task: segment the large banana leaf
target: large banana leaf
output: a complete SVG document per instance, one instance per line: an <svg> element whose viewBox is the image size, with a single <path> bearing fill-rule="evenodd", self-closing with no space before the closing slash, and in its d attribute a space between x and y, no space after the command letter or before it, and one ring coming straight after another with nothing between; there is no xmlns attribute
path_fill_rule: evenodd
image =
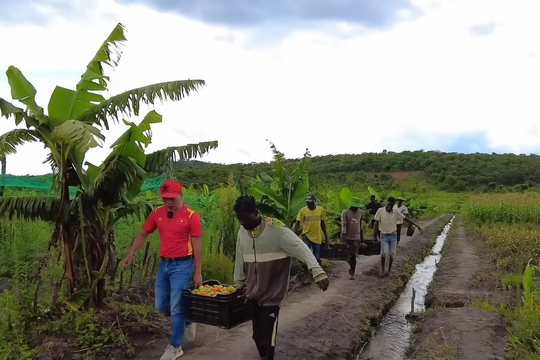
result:
<svg viewBox="0 0 540 360"><path fill-rule="evenodd" d="M64 120L76 119L83 113L97 104L103 102L105 98L101 95L94 92L107 90L107 83L110 78L104 75L103 64L106 64L112 67L116 67L121 56L121 52L118 47L126 40L123 25L119 23L102 44L92 59L88 64L85 72L81 75L81 79L77 85L75 91L57 86L53 92L48 105L48 112L50 117L57 121L63 122ZM108 124L107 119L103 119L103 125L108 129Z"/></svg>
<svg viewBox="0 0 540 360"><path fill-rule="evenodd" d="M302 207L306 206L306 198L309 192L309 182L306 180L300 180L296 185L292 194L291 199L289 210L289 216L296 217L296 216Z"/></svg>
<svg viewBox="0 0 540 360"><path fill-rule="evenodd" d="M204 80L184 80L180 81L174 81L154 84L124 92L99 103L86 110L76 118L84 121L99 124L103 124L108 130L108 119L111 118L118 122L121 116L139 115L141 103L154 105L156 100L165 100L178 101L188 96L190 92L196 91L205 84Z"/></svg>
<svg viewBox="0 0 540 360"><path fill-rule="evenodd" d="M210 141L208 142L202 142L195 144L191 144L175 147L170 147L146 155L146 161L145 170L150 173L160 173L164 171L171 162L181 161L185 161L196 158L201 157L206 154L211 150L218 148L218 141Z"/></svg>
<svg viewBox="0 0 540 360"><path fill-rule="evenodd" d="M100 131L100 130L91 125L75 120L69 120L54 128L52 135L56 138L55 139L82 153L86 153L89 149L102 145L98 140L105 141L105 136Z"/></svg>
<svg viewBox="0 0 540 360"><path fill-rule="evenodd" d="M96 201L100 201L107 206L112 206L116 204L127 203L137 195L140 191L140 187L137 189L132 186L135 181L138 185L142 185L142 181L146 173L132 158L123 156L113 156L108 158L98 167L88 164L88 172L89 176L93 181L88 192Z"/></svg>
<svg viewBox="0 0 540 360"><path fill-rule="evenodd" d="M59 205L59 200L53 197L35 196L21 196L19 197L0 197L0 217L6 217L10 220L14 219L18 219L32 221L38 220L49 221L54 221L56 218L56 211Z"/></svg>
<svg viewBox="0 0 540 360"><path fill-rule="evenodd" d="M340 211L344 210L348 208L352 200L352 193L349 188L345 187L341 189L341 191L339 196L336 199L336 205L338 210Z"/></svg>
<svg viewBox="0 0 540 360"><path fill-rule="evenodd" d="M265 216L267 217L276 218L282 221L284 221L283 216L283 214L276 210L273 206L263 203L258 203L257 206L258 210ZM287 224L288 227L291 224Z"/></svg>
<svg viewBox="0 0 540 360"><path fill-rule="evenodd" d="M0 98L0 116L7 118L5 119L9 119L10 115L14 117L17 125L23 120L25 116L28 116L24 110L15 106L9 102L2 98Z"/></svg>
<svg viewBox="0 0 540 360"><path fill-rule="evenodd" d="M138 143L147 147L151 142L151 125L157 123L162 123L162 116L155 111L156 110L151 110L143 119L138 125L132 122L124 121L124 124L128 125L129 129L120 136L111 146L112 149L118 146L122 146L129 143Z"/></svg>
<svg viewBox="0 0 540 360"><path fill-rule="evenodd" d="M103 101L104 97L100 94L96 94L84 91L76 91L58 86L56 86L49 101L48 108L48 112L53 125L58 125L67 120L75 118L83 112L94 105L94 103Z"/></svg>
<svg viewBox="0 0 540 360"><path fill-rule="evenodd" d="M272 201L278 211L286 213L288 208L287 203L288 205L287 199L274 191L269 187L258 184L252 184L251 191L256 193L264 198L265 197Z"/></svg>
<svg viewBox="0 0 540 360"><path fill-rule="evenodd" d="M269 183L273 182L273 178L265 172L261 172L260 174L256 175L256 179L261 182L268 183Z"/></svg>
<svg viewBox="0 0 540 360"><path fill-rule="evenodd" d="M138 125L131 122L125 121L123 122L130 127L110 146L113 150L110 156L124 156L129 157L136 161L141 168L144 168L146 161L146 156L143 149L151 143L151 124L162 122L162 116L153 110L148 113Z"/></svg>
<svg viewBox="0 0 540 360"><path fill-rule="evenodd" d="M18 146L28 142L33 142L38 141L39 135L36 131L24 129L15 129L0 135L0 158L4 157L11 154L15 154Z"/></svg>
<svg viewBox="0 0 540 360"><path fill-rule="evenodd" d="M38 119L42 121L44 120L43 108L37 105L35 98L37 92L34 86L27 80L19 69L11 65L6 72L7 77L11 88L11 94L13 99L17 100L26 105L31 114Z"/></svg>
<svg viewBox="0 0 540 360"><path fill-rule="evenodd" d="M161 122L162 118L158 113L152 110L145 117L138 125L130 122L124 121L129 127L111 146L112 150L103 163L98 167L88 163L88 167L87 174L93 182L90 186L89 192L94 194L98 200L110 205L120 203L127 203L137 195L140 191L144 177L146 173L144 169L146 158L143 148L151 142L151 124Z"/></svg>
<svg viewBox="0 0 540 360"><path fill-rule="evenodd" d="M115 222L123 218L131 217L139 221L146 219L154 209L163 204L160 199L146 199L143 201L129 204L121 207L116 210L114 214L114 220Z"/></svg>
<svg viewBox="0 0 540 360"><path fill-rule="evenodd" d="M383 200L381 198L381 196L376 190L369 186L368 187L368 193L369 191L370 195L374 195L375 196L377 201Z"/></svg>

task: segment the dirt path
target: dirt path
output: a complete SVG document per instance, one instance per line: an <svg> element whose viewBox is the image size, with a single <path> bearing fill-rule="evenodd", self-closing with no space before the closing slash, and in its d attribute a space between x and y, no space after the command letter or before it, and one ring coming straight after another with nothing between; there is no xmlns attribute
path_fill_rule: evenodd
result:
<svg viewBox="0 0 540 360"><path fill-rule="evenodd" d="M426 307L460 307L475 300L487 300L494 303L506 302L511 300L507 294L496 290L497 286L496 265L488 257L488 248L484 241L476 235L468 232L461 217L457 217L453 228L443 250L443 256L435 277L430 287L431 291L426 298Z"/></svg>
<svg viewBox="0 0 540 360"><path fill-rule="evenodd" d="M404 272L406 263L418 263L430 246L430 242L442 228L447 218L437 218L423 223L425 231L423 235L415 234L412 238L403 235L394 266L392 277L382 279L377 276L380 262L380 256L360 256L358 260L356 281L349 280L347 262L336 262L331 271L331 285L327 292L323 293L314 285L306 287L287 296L279 318L279 327L277 343L277 359L332 359L336 360L349 358L361 341L370 338L373 323L380 319L402 287L407 277L398 275ZM251 324L247 323L231 330L224 330L202 325L198 326L197 338L194 342L183 345L186 352L183 358L187 360L238 360L259 359L251 337ZM135 359L159 359L169 339L161 339L136 355Z"/></svg>
<svg viewBox="0 0 540 360"><path fill-rule="evenodd" d="M470 307L475 300L485 300L495 304L503 302L508 303L513 300L513 293L497 289L497 279L496 266L489 260L487 246L482 239L467 230L461 217L457 216L442 253L442 259L426 298L426 307L431 309L421 316L416 329L410 351L410 359L446 359L487 360L504 359L504 351L506 343L506 331L497 313Z"/></svg>
<svg viewBox="0 0 540 360"><path fill-rule="evenodd" d="M410 359L473 360L505 360L504 351L506 344L506 328L501 324L498 313L484 311L480 309L469 307L449 308L442 309L428 316L421 324L422 330L417 339L421 342Z"/></svg>

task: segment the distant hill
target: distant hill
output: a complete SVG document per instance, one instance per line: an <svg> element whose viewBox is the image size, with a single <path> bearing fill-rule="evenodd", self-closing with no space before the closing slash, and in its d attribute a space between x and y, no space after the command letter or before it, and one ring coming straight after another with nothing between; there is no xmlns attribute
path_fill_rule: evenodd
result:
<svg viewBox="0 0 540 360"><path fill-rule="evenodd" d="M399 153L382 151L382 153L364 153L357 155L332 155L311 157L310 180L314 186L319 187L330 185L341 184L355 188L369 183L382 188L400 186L403 182L410 186L433 187L447 191L496 191L509 190L520 191L540 184L540 155L492 154L464 154L433 151L407 151ZM174 164L179 178L186 186L200 187L203 183L213 188L226 182L231 173L237 178L241 175L254 176L262 171L272 172L270 163L236 164L228 165L208 163L200 161L190 161ZM292 159L287 161L292 165L299 159Z"/></svg>
<svg viewBox="0 0 540 360"><path fill-rule="evenodd" d="M190 160L192 161L175 162L174 164L174 168L177 169L181 169L190 167L195 168L214 165L211 163L195 160Z"/></svg>

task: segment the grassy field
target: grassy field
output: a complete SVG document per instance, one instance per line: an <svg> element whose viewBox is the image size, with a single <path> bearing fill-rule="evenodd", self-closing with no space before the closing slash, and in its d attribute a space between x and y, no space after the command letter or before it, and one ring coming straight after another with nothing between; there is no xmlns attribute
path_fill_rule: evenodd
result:
<svg viewBox="0 0 540 360"><path fill-rule="evenodd" d="M499 311L507 323L510 341L509 347L509 358L529 360L540 358L540 283L538 279L540 256L540 230L539 226L540 202L540 193L525 193L477 195L470 196L464 210L467 220L474 225L479 234L483 237L489 246L491 259L497 263L497 267L501 275L501 284L522 290L520 299L514 307L504 307L493 309Z"/></svg>
<svg viewBox="0 0 540 360"><path fill-rule="evenodd" d="M47 353L51 347L77 348L89 358L112 347L121 348L128 354L133 350L125 333L112 326L117 317L123 322L131 322L139 326L138 331L155 332L164 331L153 308L152 285L158 257L158 234L152 234L146 249L139 251L135 264L129 271L119 270L115 277L108 281L108 308L114 311L115 320L104 320L104 315L91 310L75 313L67 311L61 316L50 316L50 309L61 304L66 295L62 282L63 264L55 248L48 250L52 228L50 224L42 222L2 221L0 232L0 288L5 292L0 298L0 359L31 359L37 353ZM406 193L426 209L419 217L424 218L453 211L463 213L490 245L491 256L506 275L502 282L521 284L523 271L531 259L534 265L540 260L540 232L537 228L540 195L533 193L491 194L449 193L431 191L419 194ZM237 230L239 226L234 216L233 205L239 193L231 184L211 192L187 190L184 199L185 204L199 212L203 223L203 278L220 280L225 283L232 283L233 256ZM532 306L506 310L505 316L512 325L512 350L529 356L540 353L535 344L540 343L540 312L534 300ZM115 228L115 258L123 258L142 225L140 221L121 221ZM338 193L340 188L330 189L326 187L317 193L321 206L331 210L332 204L323 199L331 193ZM365 200L370 197L367 190L362 192L357 191L353 194ZM329 222L329 233L338 229L337 224ZM539 298L533 288L529 293ZM36 271L41 275L36 282Z"/></svg>

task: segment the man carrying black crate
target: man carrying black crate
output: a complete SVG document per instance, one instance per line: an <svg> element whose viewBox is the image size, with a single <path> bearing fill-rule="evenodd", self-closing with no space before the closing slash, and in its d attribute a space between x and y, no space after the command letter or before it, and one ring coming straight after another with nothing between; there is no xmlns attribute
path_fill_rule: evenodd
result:
<svg viewBox="0 0 540 360"><path fill-rule="evenodd" d="M241 226L238 233L234 274L235 284L241 291L245 292L253 324L253 337L261 359L268 360L274 360L275 345L280 307L288 288L292 256L306 264L319 288L326 292L329 285L329 279L306 244L289 228L282 226L277 226L264 220L257 210L255 199L251 196L245 195L237 199L234 209Z"/></svg>
<svg viewBox="0 0 540 360"><path fill-rule="evenodd" d="M389 276L391 271L394 257L396 252L397 242L397 224L399 220L405 220L417 226L420 232L423 232L422 228L416 223L394 208L395 202L395 198L389 196L386 206L378 210L374 218L375 221L373 229L373 241L381 241L381 271L380 276ZM388 269L386 272L385 268L385 264L387 256L389 258Z"/></svg>
<svg viewBox="0 0 540 360"><path fill-rule="evenodd" d="M408 208L403 204L404 200L398 197L397 202L397 203L394 207L394 209L398 211L405 216L409 215ZM398 220L397 225L397 245L399 245L403 223L403 220Z"/></svg>
<svg viewBox="0 0 540 360"><path fill-rule="evenodd" d="M350 266L349 274L351 281L355 279L356 260L360 243L363 239L363 211L361 210L362 204L360 199L353 196L349 209L344 210L341 214L341 232L343 241L348 245L349 255L348 262Z"/></svg>
<svg viewBox="0 0 540 360"><path fill-rule="evenodd" d="M163 200L165 206L158 208L146 219L141 232L134 241L130 251L122 263L125 268L131 266L136 252L146 241L148 235L157 229L160 236L159 252L161 260L156 277L155 288L155 297L156 309L165 315L172 317L172 332L169 346L165 350L160 360L175 360L181 357L184 353L181 346L184 336L189 340L194 340L196 333L195 324L185 319L183 305L183 290L189 287L193 275L194 287L198 287L202 284L201 265L201 241L202 233L199 215L182 203L182 186L176 181L165 181L160 187L160 196Z"/></svg>
<svg viewBox="0 0 540 360"><path fill-rule="evenodd" d="M326 228L326 213L324 209L316 204L316 197L312 194L308 194L306 198L306 206L300 209L293 229L295 233L300 234L303 241L312 251L320 266L321 262L321 252L323 237L327 247L329 245L329 241Z"/></svg>

